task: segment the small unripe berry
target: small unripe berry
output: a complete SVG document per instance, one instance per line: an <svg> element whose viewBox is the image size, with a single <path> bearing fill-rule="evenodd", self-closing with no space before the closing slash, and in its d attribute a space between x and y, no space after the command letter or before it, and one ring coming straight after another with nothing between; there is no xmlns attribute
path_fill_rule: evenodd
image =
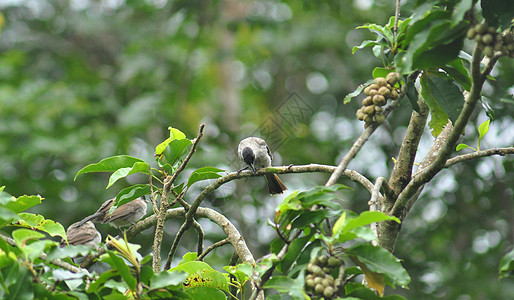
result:
<svg viewBox="0 0 514 300"><path fill-rule="evenodd" d="M326 287L323 292L323 296L327 298L329 298L333 296L334 292L335 291L333 287Z"/></svg>
<svg viewBox="0 0 514 300"><path fill-rule="evenodd" d="M469 39L473 39L476 33L476 30L475 32L474 28L470 28L469 30L468 28L467 34L467 38Z"/></svg>
<svg viewBox="0 0 514 300"><path fill-rule="evenodd" d="M387 83L386 79L382 77L379 77L375 79L375 83L380 87L385 86Z"/></svg>
<svg viewBox="0 0 514 300"><path fill-rule="evenodd" d="M486 34L482 36L482 42L487 45L487 44L491 44L492 43L494 39L492 35L490 34Z"/></svg>

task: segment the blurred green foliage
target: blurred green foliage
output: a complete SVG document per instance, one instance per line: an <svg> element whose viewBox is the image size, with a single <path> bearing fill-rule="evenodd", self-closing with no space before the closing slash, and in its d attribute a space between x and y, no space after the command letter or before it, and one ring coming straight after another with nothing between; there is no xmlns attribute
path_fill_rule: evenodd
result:
<svg viewBox="0 0 514 300"><path fill-rule="evenodd" d="M253 1L174 1L44 1L3 4L2 13L5 19L0 40L0 182L12 196L39 194L45 199L36 212L66 226L95 211L101 203L129 184L121 180L106 191L108 176L87 174L73 181L76 172L85 166L110 156L125 154L152 161L154 147L168 136L167 126L177 127L193 137L201 121L207 122L206 135L189 166L191 170L207 165L235 171L242 166L234 159L239 139L266 129L277 130L279 139L273 148L276 164L338 163L341 155L362 131L362 125L353 117L359 101L343 105L342 98L370 78L372 70L381 64L369 50L361 50L352 55L350 50L373 35L355 28L366 23L386 24L394 10L393 1ZM514 283L509 278L498 281L498 262L514 243L513 194L514 178L512 157L470 161L443 172L429 185L403 225L396 251L412 278L410 289L400 292L409 298L436 297L451 299L504 299L514 293ZM237 224L257 257L268 252L273 232L266 224L279 200L267 196L258 179L252 178L220 190L210 196L211 203ZM493 74L497 80L489 82L484 91L484 102L495 110L495 120L482 143L482 149L512 145L514 63L512 59L501 59ZM372 178L389 174L411 112L410 105L402 105L369 142L350 167ZM284 180L291 190L311 187L325 182L328 175L312 174L284 175ZM347 180L342 180L357 189L347 195L344 206L357 212L367 209L368 193ZM300 122L291 124L280 109L287 99L296 99L306 111ZM485 119L485 111L478 111L463 139L473 146L476 129ZM230 255L228 248L220 248L207 261L213 265ZM402 15L411 14L414 0L402 6ZM173 235L179 223L168 221L166 231ZM136 242L150 241L153 233L145 232ZM207 237L214 241L221 233L207 230ZM427 150L432 140L427 130L424 140ZM129 177L130 183L143 182L147 178ZM179 254L191 251L183 241ZM150 249L144 246L140 252L147 254ZM170 241L165 241L163 248L168 249Z"/></svg>

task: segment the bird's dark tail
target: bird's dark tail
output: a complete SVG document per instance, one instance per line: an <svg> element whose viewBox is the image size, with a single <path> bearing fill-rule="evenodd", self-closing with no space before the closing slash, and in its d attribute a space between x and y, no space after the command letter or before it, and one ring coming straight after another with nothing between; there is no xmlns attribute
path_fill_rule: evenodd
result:
<svg viewBox="0 0 514 300"><path fill-rule="evenodd" d="M287 188L280 179L277 174L266 174L265 177L266 177L269 193L272 195L278 194L282 194Z"/></svg>

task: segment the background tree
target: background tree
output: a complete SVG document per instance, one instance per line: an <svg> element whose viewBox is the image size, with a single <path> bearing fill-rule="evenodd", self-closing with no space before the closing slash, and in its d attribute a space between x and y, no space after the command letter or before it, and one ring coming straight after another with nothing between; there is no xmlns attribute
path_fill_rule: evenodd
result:
<svg viewBox="0 0 514 300"><path fill-rule="evenodd" d="M245 4L231 1L215 2L190 2L67 3L42 1L37 3L3 6L5 20L1 38L1 141L0 182L11 195L40 194L46 199L35 211L66 226L92 212L105 200L131 184L145 182L146 176L134 176L106 191L107 176L82 175L77 183L72 180L78 169L112 155L127 154L149 161L153 160L153 147L168 137L167 126L179 127L190 137L196 135L200 121L206 122L204 137L183 176L206 164L233 171L241 167L234 155L239 139L264 129L276 131L276 141L271 145L277 165L317 163L337 165L363 129L354 116L361 100L344 105L342 99L370 77L374 68L384 64L369 50L359 50L352 55L351 48L376 35L355 27L368 23L386 25L394 10L393 3L335 2L319 4L263 1ZM410 289L400 291L409 298L424 295L454 298L501 298L511 294L514 288L508 280L497 281L498 260L512 248L514 236L512 214L512 158L487 157L458 164L441 172L427 185L403 224L395 250L412 278ZM280 200L268 198L253 177L223 186L208 197L208 203L237 225L256 258L268 253L274 232L267 224ZM474 147L477 143L477 128L493 110L495 118L482 142L482 149L512 146L512 59L501 57L492 73L496 80L485 82L481 109L473 110L462 141ZM349 167L372 179L390 174L395 165L391 158L396 158L412 112L411 106L405 101L372 136ZM354 191L343 191L345 208L358 212L368 209L369 193L359 185L343 179ZM326 183L328 173L283 175L290 190L304 190ZM296 101L303 104L304 117L291 123L280 110ZM415 161L419 163L431 147L433 138L429 130L424 129ZM205 259L218 269L230 254L230 249L220 248ZM178 256L195 249L196 235L185 234L177 250ZM432 3L419 6L407 2L402 7L402 17L432 9ZM150 230L130 241L144 245L152 245L153 234ZM460 48L471 53L474 41L464 39L465 29L455 34L465 44ZM492 10L512 15L512 8L493 2ZM177 232L181 222L169 221L165 230L171 235ZM505 20L484 14L490 24L499 27ZM447 10L463 12L470 1L463 1ZM217 241L220 232L206 230L206 241ZM475 19L481 20L481 8L476 6ZM165 239L162 248L170 249L172 241ZM191 193L200 192L203 187L192 186ZM140 253L149 253L151 247L143 247ZM467 14L465 20L475 20Z"/></svg>

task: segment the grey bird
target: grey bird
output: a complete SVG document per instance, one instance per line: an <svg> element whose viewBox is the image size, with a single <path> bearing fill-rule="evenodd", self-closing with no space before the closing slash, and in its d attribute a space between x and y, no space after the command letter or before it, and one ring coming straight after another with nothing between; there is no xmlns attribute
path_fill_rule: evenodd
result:
<svg viewBox="0 0 514 300"><path fill-rule="evenodd" d="M90 220L82 224L78 224L81 222L76 222L69 226L66 232L67 240L70 245L84 245L89 246L94 248L98 248L101 241L101 235L96 229L94 225ZM61 242L61 246L64 246L66 243L64 239Z"/></svg>
<svg viewBox="0 0 514 300"><path fill-rule="evenodd" d="M101 206L94 214L89 216L78 222L80 225L90 221L97 223L108 223L117 228L121 230L122 227L133 225L144 216L146 215L147 209L147 202L142 198L138 198L133 200L118 207L109 215L109 212L115 201L114 197L113 199L106 200Z"/></svg>
<svg viewBox="0 0 514 300"><path fill-rule="evenodd" d="M272 155L269 148L266 143L262 138L254 137L249 137L244 139L239 143L238 150L238 157L242 160L254 171L264 167L271 167ZM265 177L267 182L268 190L271 195L280 194L284 192L287 188L280 179L277 174L266 174Z"/></svg>

